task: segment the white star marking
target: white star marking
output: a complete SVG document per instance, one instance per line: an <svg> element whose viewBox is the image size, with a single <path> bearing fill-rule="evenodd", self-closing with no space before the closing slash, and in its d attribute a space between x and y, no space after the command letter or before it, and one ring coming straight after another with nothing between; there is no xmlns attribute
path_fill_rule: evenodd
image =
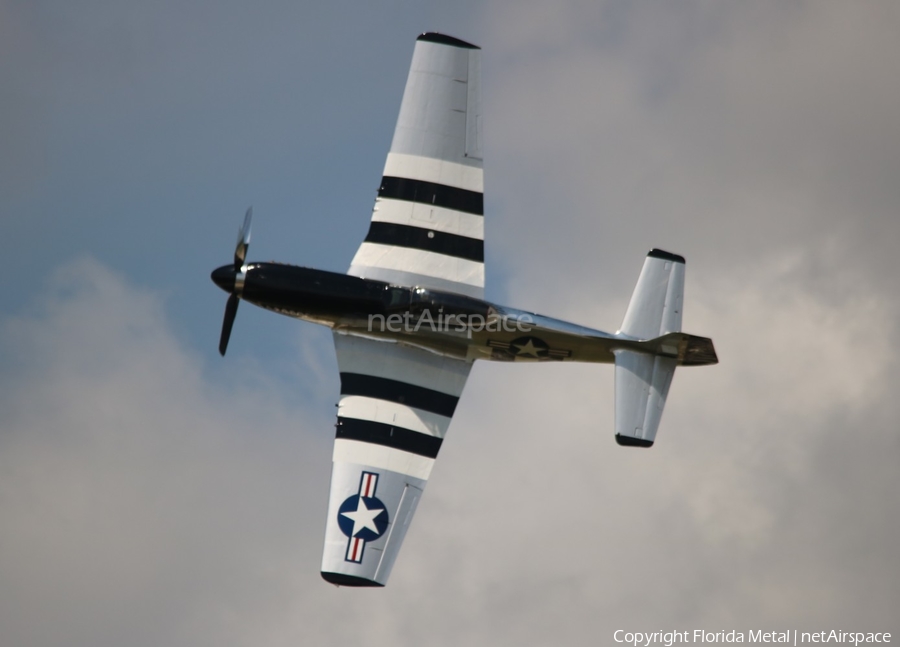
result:
<svg viewBox="0 0 900 647"><path fill-rule="evenodd" d="M518 344L514 344L514 347L518 349L517 355L529 355L535 357L539 357L539 351L542 350L534 346L533 342L530 338L527 343L528 344L522 345Z"/></svg>
<svg viewBox="0 0 900 647"><path fill-rule="evenodd" d="M355 537L361 530L367 528L378 534L379 531L374 521L384 510L384 508L367 509L363 497L359 497L357 510L353 512L343 512L342 515L347 517L352 520L354 524L351 536Z"/></svg>

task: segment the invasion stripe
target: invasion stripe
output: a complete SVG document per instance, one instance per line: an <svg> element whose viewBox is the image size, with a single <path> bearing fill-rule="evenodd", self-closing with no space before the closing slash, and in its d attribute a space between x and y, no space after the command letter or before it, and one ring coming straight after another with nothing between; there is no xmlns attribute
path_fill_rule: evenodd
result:
<svg viewBox="0 0 900 647"><path fill-rule="evenodd" d="M351 463L362 466L407 475L423 481L427 481L435 463L435 459L371 443L337 438L334 443L333 459L334 463Z"/></svg>
<svg viewBox="0 0 900 647"><path fill-rule="evenodd" d="M452 418L459 399L460 398L431 389L399 381L381 377L347 372L341 372L341 395L364 396L397 403Z"/></svg>
<svg viewBox="0 0 900 647"><path fill-rule="evenodd" d="M372 421L350 418L338 417L336 439L355 440L384 446L431 458L436 458L443 439L391 425Z"/></svg>
<svg viewBox="0 0 900 647"><path fill-rule="evenodd" d="M484 241L477 239L428 229L420 227L375 221L371 223L368 234L364 242L383 244L416 249L433 252L482 263L484 262Z"/></svg>
<svg viewBox="0 0 900 647"><path fill-rule="evenodd" d="M383 176L381 185L378 192L378 197L401 200L433 205L459 211L483 216L483 193L468 190L432 182L391 176Z"/></svg>
<svg viewBox="0 0 900 647"><path fill-rule="evenodd" d="M425 434L443 438L451 422L451 418L441 415L389 401L363 396L341 395L337 415L344 417L370 420L394 425Z"/></svg>
<svg viewBox="0 0 900 647"><path fill-rule="evenodd" d="M423 204L405 202L397 200L380 200L371 216L371 221L396 223L424 227L434 231L441 231L482 240L484 239L484 217L476 215Z"/></svg>

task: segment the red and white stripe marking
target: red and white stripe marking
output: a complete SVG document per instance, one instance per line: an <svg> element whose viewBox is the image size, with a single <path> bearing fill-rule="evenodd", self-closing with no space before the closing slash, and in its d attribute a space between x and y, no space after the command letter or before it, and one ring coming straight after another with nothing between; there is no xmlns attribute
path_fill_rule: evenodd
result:
<svg viewBox="0 0 900 647"><path fill-rule="evenodd" d="M378 479L378 474L370 472L363 472L360 479L359 496L369 498L374 497L376 491ZM365 546L365 541L359 537L350 537L348 544L345 560L361 564Z"/></svg>
<svg viewBox="0 0 900 647"><path fill-rule="evenodd" d="M355 537L350 540L346 557L347 560L358 563L362 561L362 556L365 541L357 537Z"/></svg>
<svg viewBox="0 0 900 647"><path fill-rule="evenodd" d="M360 496L369 498L374 496L377 484L378 476L377 474L369 472L364 472L361 479L360 492L359 491Z"/></svg>

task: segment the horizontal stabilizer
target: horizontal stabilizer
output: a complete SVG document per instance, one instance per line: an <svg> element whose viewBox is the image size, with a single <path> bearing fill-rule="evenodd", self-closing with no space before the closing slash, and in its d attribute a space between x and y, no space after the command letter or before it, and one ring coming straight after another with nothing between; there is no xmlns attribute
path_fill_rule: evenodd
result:
<svg viewBox="0 0 900 647"><path fill-rule="evenodd" d="M676 366L710 364L718 362L711 340L681 332L685 275L685 260L682 256L654 248L647 255L619 332L620 337L632 340L633 347L615 350L615 431L618 444L627 446L650 447L654 442Z"/></svg>
<svg viewBox="0 0 900 647"><path fill-rule="evenodd" d="M682 322L682 305L685 275L685 262L684 257L660 250L654 249L648 253L619 332L635 339L652 339L668 333L680 331Z"/></svg>
<svg viewBox="0 0 900 647"><path fill-rule="evenodd" d="M667 395L678 359L668 357L656 356L629 350L615 351L615 409L616 417L615 426L616 440L618 444L628 446L651 447L655 439Z"/></svg>

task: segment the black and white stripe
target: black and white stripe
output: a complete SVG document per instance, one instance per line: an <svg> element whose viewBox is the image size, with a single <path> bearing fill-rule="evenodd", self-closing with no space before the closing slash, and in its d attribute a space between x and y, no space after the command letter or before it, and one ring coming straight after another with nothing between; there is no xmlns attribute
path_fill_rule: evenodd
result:
<svg viewBox="0 0 900 647"><path fill-rule="evenodd" d="M445 160L392 152L388 156L368 234L353 260L350 274L391 282L408 281L410 285L447 289L479 298L483 296L484 276L484 223L483 172L479 165L467 165Z"/></svg>
<svg viewBox="0 0 900 647"><path fill-rule="evenodd" d="M394 199L431 205L457 211L483 216L483 192L465 189L438 183L403 177L384 176L378 192L379 197L385 199Z"/></svg>
<svg viewBox="0 0 900 647"><path fill-rule="evenodd" d="M341 393L336 438L374 444L414 454L432 459L436 457L458 402L458 396L402 381L379 376L350 372L341 372Z"/></svg>
<svg viewBox="0 0 900 647"><path fill-rule="evenodd" d="M484 245L483 240L457 235L416 226L376 221L371 223L365 242L370 243L415 249L446 255L480 263L484 263Z"/></svg>
<svg viewBox="0 0 900 647"><path fill-rule="evenodd" d="M352 418L338 417L336 439L352 440L384 446L433 459L437 457L443 439L389 424L374 421Z"/></svg>
<svg viewBox="0 0 900 647"><path fill-rule="evenodd" d="M458 403L459 397L437 391L432 389L378 376L347 372L341 372L341 396L362 396L396 403L451 418Z"/></svg>

